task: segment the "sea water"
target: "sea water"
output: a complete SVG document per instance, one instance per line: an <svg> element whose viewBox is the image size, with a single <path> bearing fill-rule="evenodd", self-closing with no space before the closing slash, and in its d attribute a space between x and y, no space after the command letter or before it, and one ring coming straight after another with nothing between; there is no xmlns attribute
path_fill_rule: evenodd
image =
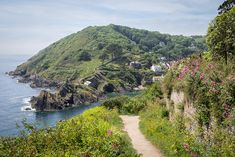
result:
<svg viewBox="0 0 235 157"><path fill-rule="evenodd" d="M80 107L67 109L67 110L51 112L36 112L32 110L27 112L26 109L30 107L29 101L31 97L39 94L42 89L37 88L35 89L31 88L28 84L18 83L17 78L14 79L4 73L14 70L16 66L26 61L30 56L5 55L1 55L0 58L0 136L11 136L19 134L19 130L16 126L21 124L22 121L26 119L27 122L36 124L40 128L42 127L55 126L56 122L68 119L76 115L81 114L85 110L98 105L98 103L93 104L89 105L85 105Z"/></svg>

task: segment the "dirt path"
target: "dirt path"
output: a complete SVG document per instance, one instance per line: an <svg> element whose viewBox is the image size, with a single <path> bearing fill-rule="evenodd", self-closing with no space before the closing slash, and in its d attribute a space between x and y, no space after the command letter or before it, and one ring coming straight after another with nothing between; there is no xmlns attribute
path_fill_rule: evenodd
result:
<svg viewBox="0 0 235 157"><path fill-rule="evenodd" d="M138 153L143 155L143 157L164 157L160 152L160 151L153 146L149 141L145 139L144 135L140 132L139 127L139 116L130 116L122 115L124 116L120 116L123 121L124 125L124 131L126 131L131 139L132 144L134 148L135 149L136 149Z"/></svg>

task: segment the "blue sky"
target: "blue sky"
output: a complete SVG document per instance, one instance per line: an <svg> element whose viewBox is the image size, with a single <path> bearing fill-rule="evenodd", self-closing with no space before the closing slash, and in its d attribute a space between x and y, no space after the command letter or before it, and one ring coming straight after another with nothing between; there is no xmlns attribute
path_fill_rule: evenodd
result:
<svg viewBox="0 0 235 157"><path fill-rule="evenodd" d="M189 35L202 34L206 34L207 28L210 21L216 16L218 7L224 0L0 0L0 54L34 54L47 46L51 43L65 36L78 31L90 25L107 25L111 23L150 30L157 31L164 33Z"/></svg>

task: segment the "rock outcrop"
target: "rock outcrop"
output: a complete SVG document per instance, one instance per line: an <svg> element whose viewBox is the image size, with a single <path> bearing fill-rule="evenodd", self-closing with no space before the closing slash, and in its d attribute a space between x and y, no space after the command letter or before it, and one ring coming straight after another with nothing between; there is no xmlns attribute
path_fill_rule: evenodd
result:
<svg viewBox="0 0 235 157"><path fill-rule="evenodd" d="M24 70L15 69L17 70L13 71L12 71L8 73L10 76L15 77L19 77L18 81L21 83L30 83L30 87L33 88L59 88L61 85L60 81L51 80L47 79L41 77L36 74L29 74Z"/></svg>
<svg viewBox="0 0 235 157"><path fill-rule="evenodd" d="M190 130L194 130L195 129L197 125L194 119L196 110L193 105L192 101L188 100L185 96L184 92L180 91L173 90L169 98L168 99L166 95L165 97L167 108L170 112L170 120L174 120L176 115L181 114L187 119L186 128Z"/></svg>
<svg viewBox="0 0 235 157"><path fill-rule="evenodd" d="M82 104L89 103L97 102L98 101L98 97L93 93L87 91L85 92L78 89L77 88L76 86L68 82L67 82L55 93L54 94L44 90L41 91L40 95L36 97L32 97L30 102L32 107L36 109L36 111L49 111L62 110L69 107L73 107L78 106Z"/></svg>

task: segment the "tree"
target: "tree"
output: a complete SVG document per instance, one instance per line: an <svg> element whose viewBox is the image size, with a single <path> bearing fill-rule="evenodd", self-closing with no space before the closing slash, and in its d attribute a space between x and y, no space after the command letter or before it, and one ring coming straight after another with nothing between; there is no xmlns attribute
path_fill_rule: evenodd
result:
<svg viewBox="0 0 235 157"><path fill-rule="evenodd" d="M99 56L99 59L103 60L102 61L103 64L105 60L109 58L108 54L104 52Z"/></svg>
<svg viewBox="0 0 235 157"><path fill-rule="evenodd" d="M221 14L226 13L228 11L232 9L235 4L235 0L226 0L219 6L218 10L220 15Z"/></svg>
<svg viewBox="0 0 235 157"><path fill-rule="evenodd" d="M82 61L90 61L91 60L91 56L88 52L84 51L79 55L79 60Z"/></svg>
<svg viewBox="0 0 235 157"><path fill-rule="evenodd" d="M111 54L112 58L112 60L117 58L121 56L122 52L122 47L120 45L112 43L113 44L110 44L107 46L105 51L110 54Z"/></svg>
<svg viewBox="0 0 235 157"><path fill-rule="evenodd" d="M222 57L223 57L227 65L228 56L230 55L234 55L235 53L235 7L234 7L225 13L219 15L213 20L208 29L207 37L206 41L209 49L211 52L214 58L218 59Z"/></svg>

